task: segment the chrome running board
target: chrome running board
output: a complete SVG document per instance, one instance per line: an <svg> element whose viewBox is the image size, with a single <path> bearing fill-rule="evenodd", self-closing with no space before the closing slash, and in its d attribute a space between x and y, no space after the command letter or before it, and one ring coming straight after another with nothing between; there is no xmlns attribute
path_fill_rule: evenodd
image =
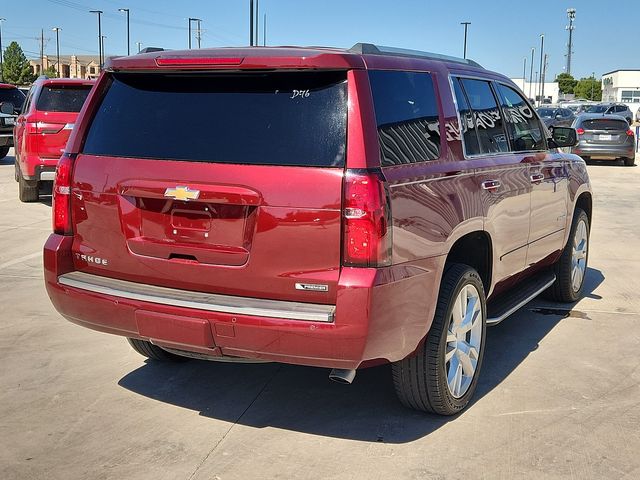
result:
<svg viewBox="0 0 640 480"><path fill-rule="evenodd" d="M509 297L502 299L497 299L493 302L489 302L487 326L494 326L498 324L514 313L543 292L555 282L556 278L555 274L550 273L525 281L521 286L516 285L511 291ZM519 287L521 288L520 295L514 295L513 290L518 291Z"/></svg>

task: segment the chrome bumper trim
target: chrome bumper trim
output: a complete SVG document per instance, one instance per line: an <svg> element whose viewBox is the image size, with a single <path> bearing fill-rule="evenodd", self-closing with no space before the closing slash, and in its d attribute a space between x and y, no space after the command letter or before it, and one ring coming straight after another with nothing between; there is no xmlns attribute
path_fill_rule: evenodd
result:
<svg viewBox="0 0 640 480"><path fill-rule="evenodd" d="M45 171L40 174L40 180L45 181L51 181L55 180L55 171Z"/></svg>
<svg viewBox="0 0 640 480"><path fill-rule="evenodd" d="M165 305L203 310L224 313L283 319L308 321L329 323L334 321L335 311L335 306L232 296L182 290L143 284L78 272L72 272L58 276L58 282L65 286L102 294Z"/></svg>

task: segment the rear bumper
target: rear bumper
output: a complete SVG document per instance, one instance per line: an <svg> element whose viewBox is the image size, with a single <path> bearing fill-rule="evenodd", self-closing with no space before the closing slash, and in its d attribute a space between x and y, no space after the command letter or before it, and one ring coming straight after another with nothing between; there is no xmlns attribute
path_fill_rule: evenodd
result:
<svg viewBox="0 0 640 480"><path fill-rule="evenodd" d="M36 155L30 155L25 158L21 157L20 161L23 177L28 180L47 181L54 181L56 167L59 159L57 158L43 158Z"/></svg>
<svg viewBox="0 0 640 480"><path fill-rule="evenodd" d="M613 159L622 157L629 158L633 158L635 155L635 147L634 142L628 142L621 145L592 145L580 143L580 144L572 149L572 153L580 156L593 157L609 157Z"/></svg>
<svg viewBox="0 0 640 480"><path fill-rule="evenodd" d="M0 133L0 147L7 147L5 146L13 147L14 145L13 134L11 133Z"/></svg>
<svg viewBox="0 0 640 480"><path fill-rule="evenodd" d="M356 368L369 362L392 361L400 360L413 352L427 332L433 317L443 259L439 257L423 261L421 266L401 266L384 269L344 268L341 273L336 304L332 306L309 304L298 304L302 310L320 315L315 321L295 318L295 314L277 316L277 309L290 302L275 302L275 309L246 311L215 307L226 299L211 294L213 307L192 308L186 303L149 301L149 297L119 292L118 289L96 291L82 288L83 284L68 282L69 278L83 279L82 275L64 275L74 271L71 250L72 238L53 234L49 238L44 249L45 281L48 294L56 309L69 321L92 329L128 337L144 339L164 347L195 352L211 356L231 356L331 368ZM253 305L270 309L273 305L258 299L244 299L258 302ZM127 287L127 282L116 281L110 286ZM89 275L83 278L92 282L97 279L110 280ZM177 292L194 293L174 290L169 296L175 297ZM332 314L322 319L323 312ZM135 284L144 289L149 286ZM235 305L233 301L225 305Z"/></svg>

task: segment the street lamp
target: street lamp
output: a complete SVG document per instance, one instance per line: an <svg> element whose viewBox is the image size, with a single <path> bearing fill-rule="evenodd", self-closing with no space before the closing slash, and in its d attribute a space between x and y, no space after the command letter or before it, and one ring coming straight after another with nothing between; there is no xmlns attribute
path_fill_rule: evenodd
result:
<svg viewBox="0 0 640 480"><path fill-rule="evenodd" d="M0 18L0 81L4 81L3 62L2 37L2 22L7 20L4 18Z"/></svg>
<svg viewBox="0 0 640 480"><path fill-rule="evenodd" d="M98 35L99 57L99 69L102 70L103 64L103 48L102 50L103 42L101 30L101 16L103 12L104 11L98 10L90 10L90 13L95 13L97 14L98 24Z"/></svg>
<svg viewBox="0 0 640 480"><path fill-rule="evenodd" d="M468 26L472 23L470 22L461 22L460 24L464 26L464 43L463 58L466 59L467 57L467 36Z"/></svg>
<svg viewBox="0 0 640 480"><path fill-rule="evenodd" d="M127 54L129 57L130 53L130 10L127 8L122 8L118 9L119 12L126 13L127 33Z"/></svg>
<svg viewBox="0 0 640 480"><path fill-rule="evenodd" d="M62 29L58 27L55 27L51 30L56 32L56 41L57 61L57 77L61 79L61 67L60 60L59 39L59 31Z"/></svg>

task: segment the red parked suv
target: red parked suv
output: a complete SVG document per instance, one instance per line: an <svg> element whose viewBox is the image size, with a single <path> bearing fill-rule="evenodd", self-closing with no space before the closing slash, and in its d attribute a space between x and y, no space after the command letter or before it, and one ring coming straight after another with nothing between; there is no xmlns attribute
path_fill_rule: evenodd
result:
<svg viewBox="0 0 640 480"><path fill-rule="evenodd" d="M486 324L496 324L546 289L559 301L576 301L582 294L586 269L592 204L585 162L557 148L576 145L575 129L557 127L551 137L520 90L506 77L483 69L474 62L431 54L359 44L349 50L314 48L239 48L160 52L110 59L84 107L58 166L54 188L54 231L44 247L46 287L56 309L70 321L97 330L127 337L134 349L152 359L169 360L183 356L229 361L264 360L330 368L332 378L350 384L359 368L390 362L399 399L410 408L450 415L464 409L474 392L483 357Z"/></svg>
<svg viewBox="0 0 640 480"><path fill-rule="evenodd" d="M57 163L64 149L79 112L90 90L95 82L91 80L71 79L51 79L41 76L32 86L14 128L15 162L15 178L19 183L19 199L24 202L38 201L40 181L53 181Z"/></svg>

